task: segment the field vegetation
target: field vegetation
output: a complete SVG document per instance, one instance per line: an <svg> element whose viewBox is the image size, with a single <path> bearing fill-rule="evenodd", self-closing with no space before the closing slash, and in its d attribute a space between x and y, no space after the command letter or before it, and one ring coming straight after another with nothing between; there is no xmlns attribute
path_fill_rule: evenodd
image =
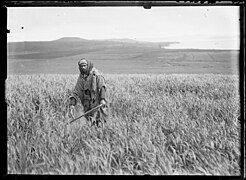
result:
<svg viewBox="0 0 246 180"><path fill-rule="evenodd" d="M9 75L6 81L7 127L7 151L8 173L13 174L130 174L170 175L175 174L240 175L240 161L241 157L240 148L240 113L239 78L235 75L216 75L212 74L200 75L135 75L114 75L106 74L107 92L108 103L110 111L108 121L104 126L99 128L83 125L82 120L69 125L65 123L72 119L69 114L68 100L67 98L76 83L77 75L59 75L38 74L34 75Z"/></svg>

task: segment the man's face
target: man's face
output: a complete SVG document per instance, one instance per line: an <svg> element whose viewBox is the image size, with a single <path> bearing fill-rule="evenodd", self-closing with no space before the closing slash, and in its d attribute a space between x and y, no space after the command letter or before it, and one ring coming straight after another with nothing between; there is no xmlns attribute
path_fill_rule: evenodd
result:
<svg viewBox="0 0 246 180"><path fill-rule="evenodd" d="M84 63L79 65L79 69L82 74L85 74L87 70L87 64Z"/></svg>

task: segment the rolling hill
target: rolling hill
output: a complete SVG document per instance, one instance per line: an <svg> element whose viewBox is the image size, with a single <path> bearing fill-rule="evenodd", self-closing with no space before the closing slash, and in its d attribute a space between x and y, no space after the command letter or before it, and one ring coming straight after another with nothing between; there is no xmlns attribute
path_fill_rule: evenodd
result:
<svg viewBox="0 0 246 180"><path fill-rule="evenodd" d="M100 40L88 40L80 38L74 37L66 37L57 40L51 41L16 42L8 43L8 48L9 58L20 59L37 59L56 58L76 55L78 54L82 54L87 52L91 52L102 51L110 48L118 51L119 48L126 48L124 47L136 48L135 50L141 49L145 47L152 48L167 46L171 43L176 43L174 42L161 43L141 42L129 39L122 39Z"/></svg>
<svg viewBox="0 0 246 180"><path fill-rule="evenodd" d="M78 74L77 62L80 58L85 57L92 61L96 67L104 73L123 73L128 74L137 73L211 73L234 74L238 73L238 56L239 52L234 50L209 50L187 49L180 50L164 49L169 45L176 42L147 42L137 41L130 39L116 39L94 40L90 40L74 37L66 37L52 41L36 41L14 42L9 42L7 45L8 51L7 49L8 74L15 74L49 73L54 74Z"/></svg>

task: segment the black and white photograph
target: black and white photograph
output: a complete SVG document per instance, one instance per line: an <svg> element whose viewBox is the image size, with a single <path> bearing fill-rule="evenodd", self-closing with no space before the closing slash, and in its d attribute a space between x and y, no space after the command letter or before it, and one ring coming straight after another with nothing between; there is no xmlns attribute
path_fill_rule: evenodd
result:
<svg viewBox="0 0 246 180"><path fill-rule="evenodd" d="M206 6L154 6L147 8L140 6L31 6L7 7L7 75L5 83L5 98L7 109L7 174L54 175L194 175L217 176L242 176L241 132L240 79L240 6L232 5L216 6L208 5Z"/></svg>

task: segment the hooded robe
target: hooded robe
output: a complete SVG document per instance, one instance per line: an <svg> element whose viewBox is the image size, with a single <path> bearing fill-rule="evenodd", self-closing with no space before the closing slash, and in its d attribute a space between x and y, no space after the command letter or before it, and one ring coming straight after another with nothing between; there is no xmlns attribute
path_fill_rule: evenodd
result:
<svg viewBox="0 0 246 180"><path fill-rule="evenodd" d="M106 102L105 96L106 86L104 77L99 72L96 68L94 68L92 63L91 62L87 60L87 70L85 74L80 73L80 74L78 78L73 92L74 96L77 101L77 103L79 99L84 108L84 112L86 112L95 107L99 105L101 99L105 99ZM93 111L86 116L86 118L90 117L90 116L95 118L98 120L104 117L104 121L107 113L105 107L104 109L100 108L100 109Z"/></svg>

